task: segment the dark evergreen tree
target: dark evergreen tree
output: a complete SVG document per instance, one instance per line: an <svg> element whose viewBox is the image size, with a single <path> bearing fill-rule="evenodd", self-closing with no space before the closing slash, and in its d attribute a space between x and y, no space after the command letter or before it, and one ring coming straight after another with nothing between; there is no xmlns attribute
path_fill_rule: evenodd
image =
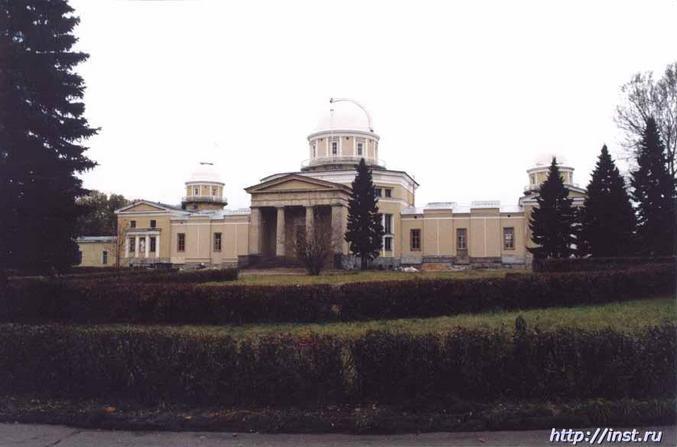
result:
<svg viewBox="0 0 677 447"><path fill-rule="evenodd" d="M349 244L351 252L361 260L361 269L365 271L370 261L377 257L382 247L382 241L384 234L384 230L377 205L377 199L370 169L362 158L357 168L357 174L352 184L352 192L349 204L349 212L345 239Z"/></svg>
<svg viewBox="0 0 677 447"><path fill-rule="evenodd" d="M635 223L635 216L625 184L624 180L609 153L605 144L600 154L590 182L587 187L587 195L581 213L581 225L580 240L577 244L582 253L591 255L595 257L605 257L622 256L628 254L628 247L633 247Z"/></svg>
<svg viewBox="0 0 677 447"><path fill-rule="evenodd" d="M540 186L537 198L538 206L533 209L529 223L532 234L532 240L538 246L529 249L537 259L550 258L562 258L570 256L573 252L572 246L575 242L574 231L575 212L572 207L572 201L569 197L569 191L564 185L555 157L553 158L546 181Z"/></svg>
<svg viewBox="0 0 677 447"><path fill-rule="evenodd" d="M637 236L639 253L652 256L672 254L675 246L675 233L677 225L677 219L675 215L675 183L668 170L665 148L663 144L654 119L649 117L642 139L638 144L637 159L637 169L631 173L632 199L636 202L637 210Z"/></svg>
<svg viewBox="0 0 677 447"><path fill-rule="evenodd" d="M72 33L79 20L66 0L0 0L0 211L0 270L4 268L41 271L66 268L77 260L76 223L80 210L75 200L84 193L78 174L96 165L84 155L82 140L96 133L83 116L84 106L82 101L84 86L82 79L73 69L88 56L71 50L77 39Z"/></svg>

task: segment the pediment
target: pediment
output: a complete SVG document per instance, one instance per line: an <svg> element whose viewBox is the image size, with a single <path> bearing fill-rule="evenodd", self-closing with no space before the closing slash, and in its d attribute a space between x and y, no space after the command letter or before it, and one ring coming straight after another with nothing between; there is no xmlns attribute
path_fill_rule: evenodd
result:
<svg viewBox="0 0 677 447"><path fill-rule="evenodd" d="M264 193L287 192L318 191L351 190L347 186L340 184L296 174L291 174L272 179L244 189L249 193Z"/></svg>
<svg viewBox="0 0 677 447"><path fill-rule="evenodd" d="M160 212L167 212L176 211L176 208L158 203L150 202L141 200L143 201L137 201L131 204L119 209L114 212L119 213L140 213L151 212L155 213Z"/></svg>

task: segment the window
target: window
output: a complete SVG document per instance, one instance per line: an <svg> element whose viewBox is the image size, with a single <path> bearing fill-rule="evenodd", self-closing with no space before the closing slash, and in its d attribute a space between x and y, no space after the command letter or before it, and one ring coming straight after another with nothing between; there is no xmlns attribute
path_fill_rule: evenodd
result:
<svg viewBox="0 0 677 447"><path fill-rule="evenodd" d="M384 250L387 252L391 252L392 250L392 237L389 236L384 238Z"/></svg>
<svg viewBox="0 0 677 447"><path fill-rule="evenodd" d="M361 142L360 141L357 145L357 154L358 156L362 156L363 154L363 143Z"/></svg>
<svg viewBox="0 0 677 447"><path fill-rule="evenodd" d="M412 229L410 232L410 250L413 251L420 251L421 244L420 233L421 229Z"/></svg>
<svg viewBox="0 0 677 447"><path fill-rule="evenodd" d="M177 236L177 251L180 252L184 252L185 250L185 233L178 233Z"/></svg>
<svg viewBox="0 0 677 447"><path fill-rule="evenodd" d="M214 234L213 248L215 252L220 252L222 248L222 233L218 232Z"/></svg>
<svg viewBox="0 0 677 447"><path fill-rule="evenodd" d="M331 142L332 155L337 155L338 151L338 142L334 141Z"/></svg>
<svg viewBox="0 0 677 447"><path fill-rule="evenodd" d="M467 250L467 229L463 228L459 228L458 230L457 228L457 249L460 250Z"/></svg>
<svg viewBox="0 0 677 447"><path fill-rule="evenodd" d="M312 156L313 158L316 157L316 145L314 142L312 145Z"/></svg>
<svg viewBox="0 0 677 447"><path fill-rule="evenodd" d="M195 196L199 196L200 194L199 189L200 188L196 186L196 187L193 188L193 195Z"/></svg>
<svg viewBox="0 0 677 447"><path fill-rule="evenodd" d="M149 250L151 253L155 253L156 251L156 237L152 236L151 236L149 240Z"/></svg>
<svg viewBox="0 0 677 447"><path fill-rule="evenodd" d="M212 186L212 196L217 196L218 192L218 188L216 186Z"/></svg>
<svg viewBox="0 0 677 447"><path fill-rule="evenodd" d="M152 219L150 221L150 228L156 228L156 220Z"/></svg>
<svg viewBox="0 0 677 447"><path fill-rule="evenodd" d="M386 198L390 198L392 195L392 189L388 188L383 190Z"/></svg>
<svg viewBox="0 0 677 447"><path fill-rule="evenodd" d="M530 184L533 185L536 183L535 176L534 174L530 174Z"/></svg>
<svg viewBox="0 0 677 447"><path fill-rule="evenodd" d="M133 238L128 238L128 242L129 252L134 253L136 248L135 245L135 238L131 237Z"/></svg>
<svg viewBox="0 0 677 447"><path fill-rule="evenodd" d="M108 253L105 249L102 253L102 265L107 265L108 263Z"/></svg>
<svg viewBox="0 0 677 447"><path fill-rule="evenodd" d="M503 233L504 249L509 250L515 249L514 244L514 228L512 227L507 227L503 229Z"/></svg>
<svg viewBox="0 0 677 447"><path fill-rule="evenodd" d="M385 234L391 234L393 233L392 228L392 214L384 214L384 224L383 222L384 230Z"/></svg>
<svg viewBox="0 0 677 447"><path fill-rule="evenodd" d="M382 189L380 188L375 188L375 196L377 197L381 197L382 195Z"/></svg>
<svg viewBox="0 0 677 447"><path fill-rule="evenodd" d="M131 220L130 223L130 228L136 228L136 222L135 220Z"/></svg>

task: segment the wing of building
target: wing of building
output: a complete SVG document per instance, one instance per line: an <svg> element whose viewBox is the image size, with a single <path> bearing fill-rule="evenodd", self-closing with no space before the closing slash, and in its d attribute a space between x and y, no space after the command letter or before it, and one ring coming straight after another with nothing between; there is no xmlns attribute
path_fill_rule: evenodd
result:
<svg viewBox="0 0 677 447"><path fill-rule="evenodd" d="M248 209L229 210L223 193L224 183L221 173L212 163L201 163L185 183L185 195L177 206L148 201L138 201L117 211L119 234L106 239L86 238L79 239L83 265L133 265L216 266L279 265L294 262L297 236L308 231L334 232L342 236L346 227L351 186L359 161L363 158L372 170L385 232L382 252L374 263L389 266L429 263L485 265L524 264L530 262L528 219L536 201L538 187L546 178L551 157L543 157L527 170L529 182L516 205L503 205L496 201L486 200L463 204L439 202L416 207L415 196L419 184L408 172L387 168L380 156L379 135L374 132L370 116L362 106L350 100L335 100L316 128L308 137L308 159L302 163L299 171L274 174L263 178L260 183L244 188L251 195L251 205ZM573 167L560 162L560 169L575 205L581 205L586 192L573 183ZM343 238L338 236L337 257L345 268L355 263Z"/></svg>

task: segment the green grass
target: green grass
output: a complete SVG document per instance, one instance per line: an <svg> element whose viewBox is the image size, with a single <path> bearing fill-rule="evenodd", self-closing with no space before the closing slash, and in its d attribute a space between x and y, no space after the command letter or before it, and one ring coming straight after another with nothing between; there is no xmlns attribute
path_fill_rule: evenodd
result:
<svg viewBox="0 0 677 447"><path fill-rule="evenodd" d="M211 282L206 285L296 285L319 284L332 284L336 285L354 282L385 281L403 281L417 279L453 279L499 277L504 277L507 272L517 272L525 270L509 269L493 269L481 270L473 269L464 271L451 271L410 273L390 271L327 272L317 276L311 276L303 273L299 270L285 274L247 272L241 274L239 280L226 282Z"/></svg>
<svg viewBox="0 0 677 447"><path fill-rule="evenodd" d="M658 325L664 322L677 322L677 307L674 298L658 298L591 306L581 306L569 308L555 308L519 311L472 314L464 314L452 316L421 319L378 320L361 322L329 323L260 324L213 326L178 326L169 330L188 331L196 335L229 335L238 339L253 338L269 335L289 334L293 336L330 335L346 338L356 338L371 330L382 330L420 334L440 334L455 328L504 328L509 331L513 330L516 317L521 314L526 320L529 328L539 328L546 331L562 328L600 329L609 328L624 332L633 332L648 326ZM148 326L128 326L134 330L153 329Z"/></svg>

